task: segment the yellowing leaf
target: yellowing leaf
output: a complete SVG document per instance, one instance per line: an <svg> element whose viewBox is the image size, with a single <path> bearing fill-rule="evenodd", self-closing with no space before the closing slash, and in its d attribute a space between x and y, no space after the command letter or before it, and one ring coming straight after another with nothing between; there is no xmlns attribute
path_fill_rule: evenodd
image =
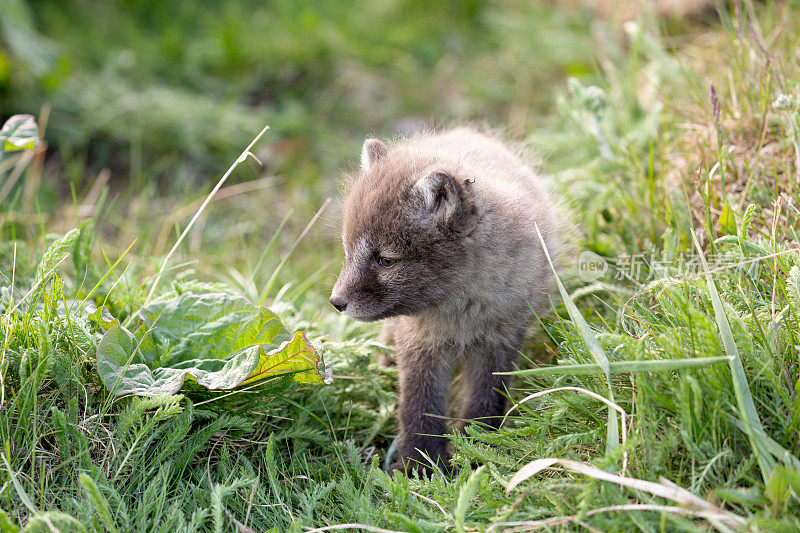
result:
<svg viewBox="0 0 800 533"><path fill-rule="evenodd" d="M284 374L288 372L296 372L294 380L304 383L330 383L332 379L332 369L321 362L316 351L307 339L304 332L298 331L290 341L286 341L278 348L268 352L261 348L261 354L258 364L249 377L241 384L246 384L277 375ZM309 369L315 369L317 372L308 372Z"/></svg>

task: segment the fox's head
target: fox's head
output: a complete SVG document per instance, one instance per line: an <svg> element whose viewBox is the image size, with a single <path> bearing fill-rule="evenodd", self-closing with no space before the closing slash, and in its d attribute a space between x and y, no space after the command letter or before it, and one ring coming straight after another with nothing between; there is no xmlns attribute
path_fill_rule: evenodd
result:
<svg viewBox="0 0 800 533"><path fill-rule="evenodd" d="M362 148L360 173L350 188L344 203L343 239L345 261L329 302L338 310L358 320L371 321L393 316L414 314L439 304L463 284L464 263L470 260L469 247L470 236L478 217L469 181L459 180L456 166L435 158L416 155L401 143L388 147L377 139L367 139Z"/></svg>

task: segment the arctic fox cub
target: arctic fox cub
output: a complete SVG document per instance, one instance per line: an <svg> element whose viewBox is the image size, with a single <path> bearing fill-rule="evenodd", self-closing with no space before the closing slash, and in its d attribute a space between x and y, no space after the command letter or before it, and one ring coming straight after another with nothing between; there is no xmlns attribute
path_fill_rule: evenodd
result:
<svg viewBox="0 0 800 533"><path fill-rule="evenodd" d="M545 305L553 276L537 236L537 225L552 257L560 248L557 213L537 172L499 139L464 127L450 131L421 133L388 145L376 139L367 139L363 145L360 171L351 183L344 203L343 240L346 259L329 301L337 310L361 321L385 320L385 334L395 348L400 381L399 420L401 432L394 469L432 469L427 457L446 470L446 403L453 370L460 366L464 385L460 429L471 419L497 428L504 413L507 378L493 373L513 369L532 313Z"/></svg>

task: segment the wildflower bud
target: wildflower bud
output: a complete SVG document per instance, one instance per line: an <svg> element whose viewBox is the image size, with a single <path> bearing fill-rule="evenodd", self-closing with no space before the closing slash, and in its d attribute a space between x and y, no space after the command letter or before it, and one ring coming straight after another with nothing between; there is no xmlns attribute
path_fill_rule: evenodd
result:
<svg viewBox="0 0 800 533"><path fill-rule="evenodd" d="M628 21L624 23L623 30L631 37L635 35L639 32L639 26L637 22L633 21Z"/></svg>
<svg viewBox="0 0 800 533"><path fill-rule="evenodd" d="M794 100L791 95L782 94L777 97L773 103L773 108L777 110L788 110L794 107Z"/></svg>
<svg viewBox="0 0 800 533"><path fill-rule="evenodd" d="M713 83L710 86L710 98L712 107L712 111L715 121L719 121L721 108L720 100Z"/></svg>
<svg viewBox="0 0 800 533"><path fill-rule="evenodd" d="M605 109L607 105L607 101L605 93L600 87L594 86L589 86L584 89L582 97L583 103L587 110L595 114L601 114Z"/></svg>

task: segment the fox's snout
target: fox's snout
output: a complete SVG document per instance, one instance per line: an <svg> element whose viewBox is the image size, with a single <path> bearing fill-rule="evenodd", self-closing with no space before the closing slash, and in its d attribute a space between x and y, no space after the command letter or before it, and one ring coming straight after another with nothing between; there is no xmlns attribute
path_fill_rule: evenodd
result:
<svg viewBox="0 0 800 533"><path fill-rule="evenodd" d="M347 264L345 263L335 284L334 285L329 301L334 308L339 312L343 312L347 309L349 297L346 287L350 275L347 268Z"/></svg>
<svg viewBox="0 0 800 533"><path fill-rule="evenodd" d="M344 299L340 297L333 296L328 300L331 304L337 311L341 312L345 311L347 307L347 303Z"/></svg>

